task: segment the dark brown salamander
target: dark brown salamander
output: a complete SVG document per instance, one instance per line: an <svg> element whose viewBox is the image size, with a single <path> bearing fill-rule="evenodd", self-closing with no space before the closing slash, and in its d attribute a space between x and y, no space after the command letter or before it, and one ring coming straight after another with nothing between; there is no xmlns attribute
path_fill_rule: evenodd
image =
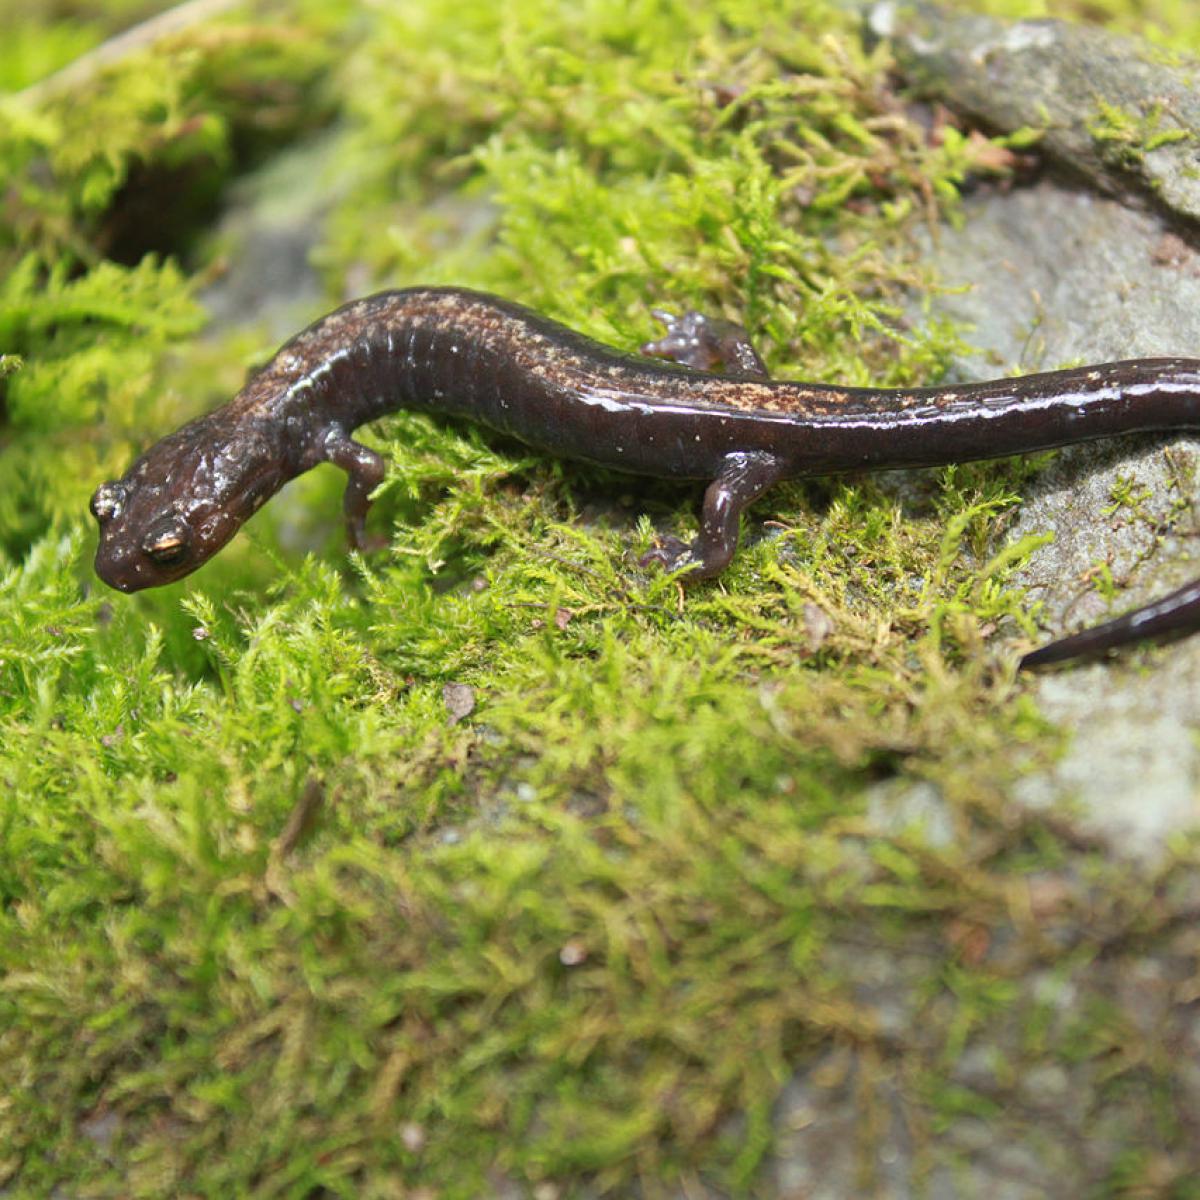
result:
<svg viewBox="0 0 1200 1200"><path fill-rule="evenodd" d="M106 583L127 593L177 580L207 561L282 484L326 460L349 474L344 506L351 545L367 547L364 523L372 492L386 475L384 458L351 438L354 428L395 410L423 410L476 421L556 455L661 478L709 480L698 538L689 546L674 542L646 556L695 579L714 577L729 563L736 545L740 513L780 478L867 469L931 466L1035 450L1128 432L1200 426L1200 360L1173 358L1134 360L971 384L883 391L770 380L738 328L692 315L668 322L668 336L644 350L677 361L661 362L611 349L509 301L454 287L385 292L345 305L294 336L231 402L154 444L119 481L101 484L90 505L101 527L95 570ZM1074 658L1143 637L1200 628L1199 582L1142 609L1024 656L1022 667ZM710 375L694 368L718 363L726 372Z"/></svg>

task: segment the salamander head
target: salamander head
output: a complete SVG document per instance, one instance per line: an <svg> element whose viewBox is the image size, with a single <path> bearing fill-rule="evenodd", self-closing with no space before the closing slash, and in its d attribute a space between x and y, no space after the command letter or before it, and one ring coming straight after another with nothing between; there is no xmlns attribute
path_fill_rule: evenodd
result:
<svg viewBox="0 0 1200 1200"><path fill-rule="evenodd" d="M120 479L99 485L89 506L101 529L95 561L96 574L109 586L128 593L172 582L190 574L220 550L255 511L284 481L263 439L246 430L234 439L222 438L212 415L191 423L153 446Z"/></svg>
<svg viewBox="0 0 1200 1200"><path fill-rule="evenodd" d="M93 495L90 508L100 525L100 539L95 561L96 572L105 583L121 591L130 592L171 582L194 570L213 553L198 546L194 531L172 507L145 503L146 492L126 480L103 483Z"/></svg>

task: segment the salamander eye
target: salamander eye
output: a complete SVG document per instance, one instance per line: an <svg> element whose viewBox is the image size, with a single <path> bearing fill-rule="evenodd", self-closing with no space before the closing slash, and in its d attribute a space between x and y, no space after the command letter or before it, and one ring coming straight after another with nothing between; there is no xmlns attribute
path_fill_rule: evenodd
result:
<svg viewBox="0 0 1200 1200"><path fill-rule="evenodd" d="M118 517L123 507L126 497L126 491L123 485L117 482L106 482L97 488L90 501L90 510L98 522L103 523Z"/></svg>
<svg viewBox="0 0 1200 1200"><path fill-rule="evenodd" d="M177 565L186 559L190 550L187 528L174 519L154 526L143 540L142 549L156 564L164 566Z"/></svg>

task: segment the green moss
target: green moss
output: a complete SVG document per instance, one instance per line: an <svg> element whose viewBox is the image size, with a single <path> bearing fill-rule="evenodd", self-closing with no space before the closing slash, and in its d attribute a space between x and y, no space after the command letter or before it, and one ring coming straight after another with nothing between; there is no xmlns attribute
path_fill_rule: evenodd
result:
<svg viewBox="0 0 1200 1200"><path fill-rule="evenodd" d="M1119 165L1136 166L1147 154L1164 145L1191 139L1195 136L1191 131L1177 126L1163 128L1164 109L1158 104L1145 114L1134 114L1098 99L1096 117L1089 125L1089 132L1105 149L1106 156Z"/></svg>
<svg viewBox="0 0 1200 1200"><path fill-rule="evenodd" d="M884 54L864 55L848 21L827 5L555 3L373 6L348 18L323 6L185 33L40 108L6 100L0 155L11 220L1 241L0 336L6 420L0 511L0 1179L18 1197L69 1186L79 1195L471 1196L547 1183L559 1194L666 1195L699 1174L738 1196L761 1192L780 1088L835 1052L854 1064L867 1191L880 1108L898 1094L921 1174L940 1164L939 1132L958 1117L1006 1112L1013 1080L1037 1065L1083 1062L1104 1073L1094 1102L1132 1095L1116 1173L1129 1194L1151 1177L1164 1136L1186 1161L1185 1133L1140 1120L1172 1095L1166 1035L1134 1028L1095 964L1167 929L1194 849L1150 880L1104 865L1058 816L1033 816L1011 802L1019 775L1054 756L1059 740L1012 681L1012 648L1032 618L1010 575L1037 539L1003 549L1001 531L1037 461L965 466L896 483L867 477L786 484L757 505L735 564L719 582L687 591L634 565L655 531L694 528L694 494L545 458L408 414L372 431L392 466L374 518L393 529L390 553L347 558L336 530L338 475L321 470L297 484L290 527L278 500L221 556L185 584L129 598L101 591L89 572L88 492L153 436L231 392L271 339L246 329L197 341L207 226L197 214L130 263L115 259L111 231L173 179L215 195L263 152L341 120L337 201L317 254L331 291L421 279L493 287L623 347L651 334L650 306L696 306L747 321L777 371L859 383L933 380L962 348L956 330L901 318L904 290L931 283L905 249L914 223L954 215L958 184L984 161L970 138L931 142L897 102ZM932 787L947 834L888 819L882 784ZM1029 918L1027 877L1056 880L1072 934L1056 940ZM1023 983L1035 965L1083 997L1068 1022ZM953 1068L972 1049L1003 1062L996 1095L962 1084ZM44 63L93 38L93 28L48 27ZM886 999L860 970L867 957L886 963Z"/></svg>

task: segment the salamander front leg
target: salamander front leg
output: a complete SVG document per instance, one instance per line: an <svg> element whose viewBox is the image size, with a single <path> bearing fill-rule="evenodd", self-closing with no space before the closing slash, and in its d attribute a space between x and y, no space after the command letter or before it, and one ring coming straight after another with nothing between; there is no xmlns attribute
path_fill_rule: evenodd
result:
<svg viewBox="0 0 1200 1200"><path fill-rule="evenodd" d="M764 379L769 378L767 369L743 327L726 319L708 317L691 309L678 317L664 310L654 309L651 314L665 326L665 335L656 341L646 343L640 348L643 354L661 358L700 370L711 371L720 368L729 373Z"/></svg>
<svg viewBox="0 0 1200 1200"><path fill-rule="evenodd" d="M769 453L731 453L724 461L718 475L705 494L700 535L690 546L676 538L666 538L640 560L643 566L659 563L669 571L689 567L688 582L717 576L729 563L736 547L741 511L783 475L783 465ZM729 373L760 379L769 378L767 369L741 325L719 318L711 318L693 310L678 316L657 308L652 314L666 327L663 338L642 345L642 353L708 372L719 368Z"/></svg>
<svg viewBox="0 0 1200 1200"><path fill-rule="evenodd" d="M717 477L706 491L702 509L700 534L690 546L674 538L667 539L642 557L639 564L645 567L656 563L671 571L687 568L686 582L712 578L721 573L732 559L738 541L740 516L743 510L783 476L786 465L773 455L761 452L735 452L725 457Z"/></svg>
<svg viewBox="0 0 1200 1200"><path fill-rule="evenodd" d="M377 452L355 441L339 428L335 428L326 438L323 457L347 472L348 480L343 502L348 538L351 548L364 552L376 551L387 545L387 539L381 535L368 536L365 529L366 516L371 504L370 495L386 476L386 462Z"/></svg>

